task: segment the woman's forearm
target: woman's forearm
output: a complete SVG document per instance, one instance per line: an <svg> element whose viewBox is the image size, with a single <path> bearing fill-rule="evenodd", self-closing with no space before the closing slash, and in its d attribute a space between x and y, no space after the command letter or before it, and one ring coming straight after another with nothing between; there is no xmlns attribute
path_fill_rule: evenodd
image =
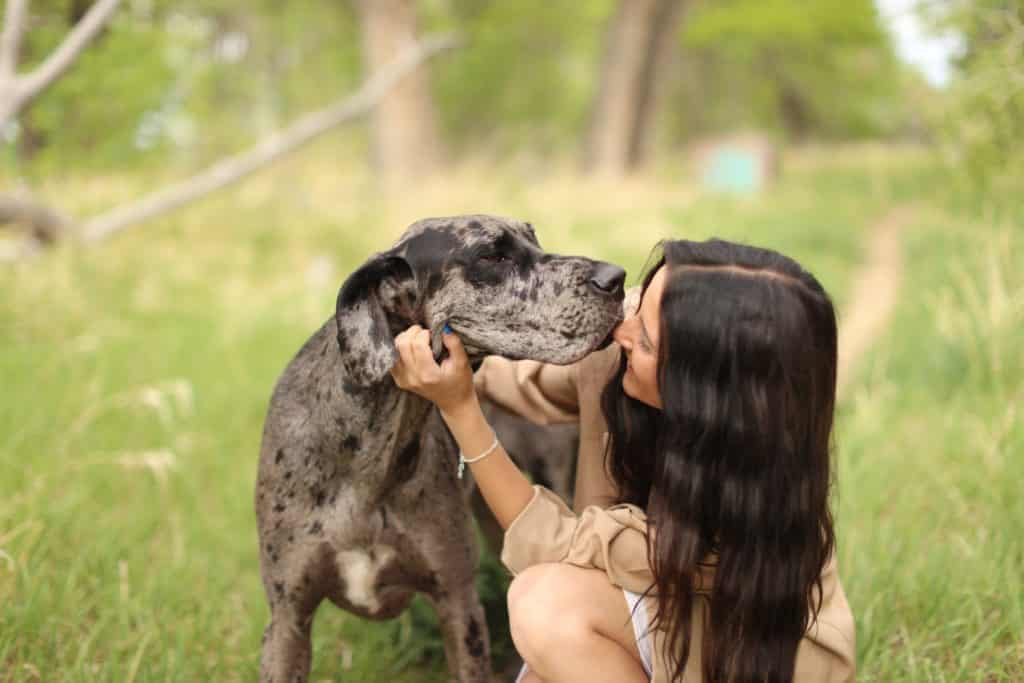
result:
<svg viewBox="0 0 1024 683"><path fill-rule="evenodd" d="M494 451L477 462L468 465L472 472L477 486L488 506L503 529L507 528L533 498L533 488L530 482L509 457L500 442ZM471 459L485 452L494 443L495 437L493 430L487 422L475 397L450 411L440 411L466 459Z"/></svg>

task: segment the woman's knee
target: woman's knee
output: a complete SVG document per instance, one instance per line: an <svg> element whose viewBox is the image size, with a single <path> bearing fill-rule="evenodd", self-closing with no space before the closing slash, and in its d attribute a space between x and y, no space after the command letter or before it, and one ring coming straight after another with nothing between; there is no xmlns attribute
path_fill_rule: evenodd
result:
<svg viewBox="0 0 1024 683"><path fill-rule="evenodd" d="M565 566L557 563L533 565L516 576L511 583L507 595L509 611L526 620L544 620L550 616L553 609L563 608L564 597L572 588L572 583L566 575Z"/></svg>
<svg viewBox="0 0 1024 683"><path fill-rule="evenodd" d="M531 567L518 575L511 583L507 595L511 634L518 651L528 660L543 655L543 650L563 648L584 637L589 629L584 611L580 609L581 602L574 598L576 583L571 575L573 568L557 564L544 564Z"/></svg>
<svg viewBox="0 0 1024 683"><path fill-rule="evenodd" d="M525 570L517 575L510 584L507 594L507 603L511 635L517 649L521 655L529 660L532 656L535 644L544 643L544 634L536 632L543 629L544 612L545 608L538 589L538 584L542 583L543 565L536 565Z"/></svg>

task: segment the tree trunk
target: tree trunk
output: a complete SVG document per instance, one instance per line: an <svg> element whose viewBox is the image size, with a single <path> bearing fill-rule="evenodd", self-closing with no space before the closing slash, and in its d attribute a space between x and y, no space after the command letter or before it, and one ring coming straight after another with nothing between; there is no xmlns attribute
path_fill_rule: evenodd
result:
<svg viewBox="0 0 1024 683"><path fill-rule="evenodd" d="M394 186L417 180L434 170L440 162L443 154L438 129L436 112L431 92L427 67L423 65L404 79L385 96L372 113L371 129L373 162L376 169L387 185ZM360 17L365 68L369 77L389 63L405 48L417 42L416 0L354 0Z"/></svg>
<svg viewBox="0 0 1024 683"><path fill-rule="evenodd" d="M763 66L765 75L769 80L774 81L779 118L788 140L795 142L802 142L806 140L814 124L814 110L799 84L787 74L782 66L782 60L775 50L767 50L760 56L760 61Z"/></svg>
<svg viewBox="0 0 1024 683"><path fill-rule="evenodd" d="M671 57L683 8L683 0L620 0L617 11L609 23L598 91L595 98L584 154L584 165L587 172L613 176L621 176L634 169L642 162L646 153L656 107L659 82Z"/></svg>
<svg viewBox="0 0 1024 683"><path fill-rule="evenodd" d="M788 81L779 82L778 91L779 109L784 128L789 139L795 142L802 142L807 139L813 124L813 112L806 98L799 87Z"/></svg>

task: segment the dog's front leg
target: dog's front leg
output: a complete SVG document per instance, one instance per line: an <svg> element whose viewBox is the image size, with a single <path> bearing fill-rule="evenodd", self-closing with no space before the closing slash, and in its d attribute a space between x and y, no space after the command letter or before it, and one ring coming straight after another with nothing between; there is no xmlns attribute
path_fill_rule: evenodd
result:
<svg viewBox="0 0 1024 683"><path fill-rule="evenodd" d="M309 674L312 654L311 631L313 612L306 612L293 605L283 602L272 603L272 618L264 633L261 658L260 675L260 683L306 683Z"/></svg>
<svg viewBox="0 0 1024 683"><path fill-rule="evenodd" d="M444 641L449 670L457 683L488 683L491 678L489 637L485 615L471 575L466 580L456 585L442 586L431 598L437 612Z"/></svg>

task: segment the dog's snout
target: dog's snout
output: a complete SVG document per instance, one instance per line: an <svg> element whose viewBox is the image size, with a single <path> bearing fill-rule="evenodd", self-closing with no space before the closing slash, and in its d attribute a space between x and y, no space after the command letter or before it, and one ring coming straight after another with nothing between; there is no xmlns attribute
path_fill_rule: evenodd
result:
<svg viewBox="0 0 1024 683"><path fill-rule="evenodd" d="M600 291L608 294L621 293L623 289L626 273L622 268L608 263L598 263L593 271L589 280L589 284Z"/></svg>

